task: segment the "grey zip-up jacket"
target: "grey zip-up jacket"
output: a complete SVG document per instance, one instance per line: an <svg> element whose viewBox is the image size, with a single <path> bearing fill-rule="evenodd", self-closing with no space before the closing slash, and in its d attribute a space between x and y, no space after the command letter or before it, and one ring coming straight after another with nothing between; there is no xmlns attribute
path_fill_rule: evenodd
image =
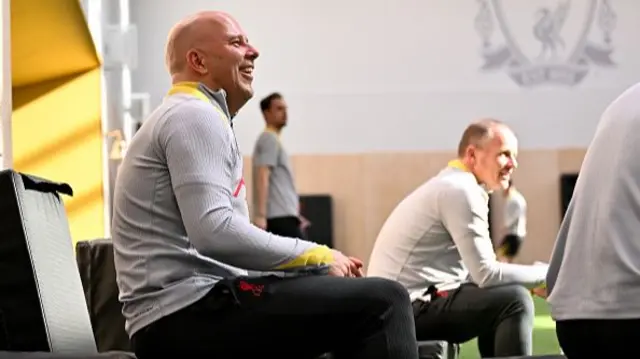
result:
<svg viewBox="0 0 640 359"><path fill-rule="evenodd" d="M224 93L211 91L200 85L200 90L211 101L206 101L192 94L180 93L167 96L161 105L152 113L132 139L116 179L113 203L112 233L118 285L126 323L126 329L130 336L142 328L199 300L209 292L220 279L247 274L247 270L266 271L279 267L318 247L311 242L272 235L252 225L249 219L243 175L243 162L231 125Z"/></svg>

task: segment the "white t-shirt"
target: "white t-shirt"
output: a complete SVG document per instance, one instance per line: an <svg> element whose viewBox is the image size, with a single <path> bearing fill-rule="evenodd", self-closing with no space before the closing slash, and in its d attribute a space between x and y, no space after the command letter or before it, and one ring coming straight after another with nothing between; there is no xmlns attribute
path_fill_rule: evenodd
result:
<svg viewBox="0 0 640 359"><path fill-rule="evenodd" d="M504 223L506 230L506 234L516 235L522 237L526 237L526 214L527 204L523 195L514 188L512 188L506 200L504 207Z"/></svg>

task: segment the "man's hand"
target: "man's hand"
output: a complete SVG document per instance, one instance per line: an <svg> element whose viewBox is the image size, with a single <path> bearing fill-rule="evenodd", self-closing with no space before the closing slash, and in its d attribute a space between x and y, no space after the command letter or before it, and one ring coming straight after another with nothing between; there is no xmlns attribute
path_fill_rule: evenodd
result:
<svg viewBox="0 0 640 359"><path fill-rule="evenodd" d="M350 256L349 259L351 262L351 270L352 276L357 277L364 277L364 274L362 269L363 267L363 262L359 259L355 257Z"/></svg>
<svg viewBox="0 0 640 359"><path fill-rule="evenodd" d="M545 286L540 286L542 287L538 287L531 290L532 294L533 294L541 298L546 299L548 294Z"/></svg>
<svg viewBox="0 0 640 359"><path fill-rule="evenodd" d="M363 263L358 259L354 257L347 257L343 254L336 250L332 250L332 253L334 261L330 266L329 275L340 277L362 277L363 275L362 271Z"/></svg>
<svg viewBox="0 0 640 359"><path fill-rule="evenodd" d="M264 230L266 230L267 224L266 218L263 216L258 216L254 218L253 223L256 226Z"/></svg>
<svg viewBox="0 0 640 359"><path fill-rule="evenodd" d="M303 231L311 225L311 222L303 216L301 215L299 215L300 225L300 229Z"/></svg>
<svg viewBox="0 0 640 359"><path fill-rule="evenodd" d="M339 277L349 277L350 271L351 261L345 256L340 252L336 250L332 250L333 261L334 262L330 264L329 275Z"/></svg>

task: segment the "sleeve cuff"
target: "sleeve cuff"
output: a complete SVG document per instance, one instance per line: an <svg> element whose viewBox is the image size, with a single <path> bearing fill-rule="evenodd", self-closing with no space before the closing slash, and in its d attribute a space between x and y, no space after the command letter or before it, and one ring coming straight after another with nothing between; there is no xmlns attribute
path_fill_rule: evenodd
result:
<svg viewBox="0 0 640 359"><path fill-rule="evenodd" d="M331 249L325 246L317 246L305 252L291 261L285 263L275 268L281 270L313 265L320 265L331 264L334 260L333 255Z"/></svg>

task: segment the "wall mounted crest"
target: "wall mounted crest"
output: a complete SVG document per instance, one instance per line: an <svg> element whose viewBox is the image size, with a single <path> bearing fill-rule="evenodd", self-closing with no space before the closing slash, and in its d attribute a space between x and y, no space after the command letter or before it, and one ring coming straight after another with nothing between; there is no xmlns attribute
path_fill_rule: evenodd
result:
<svg viewBox="0 0 640 359"><path fill-rule="evenodd" d="M548 7L550 1L531 0L523 1L489 0L478 0L479 8L475 20L475 27L482 41L481 53L484 63L481 68L483 71L502 70L520 87L533 87L545 84L574 86L582 82L592 66L609 67L616 67L611 57L614 50L612 36L616 23L616 15L609 0L558 0ZM494 43L496 28L502 35L503 42Z"/></svg>

